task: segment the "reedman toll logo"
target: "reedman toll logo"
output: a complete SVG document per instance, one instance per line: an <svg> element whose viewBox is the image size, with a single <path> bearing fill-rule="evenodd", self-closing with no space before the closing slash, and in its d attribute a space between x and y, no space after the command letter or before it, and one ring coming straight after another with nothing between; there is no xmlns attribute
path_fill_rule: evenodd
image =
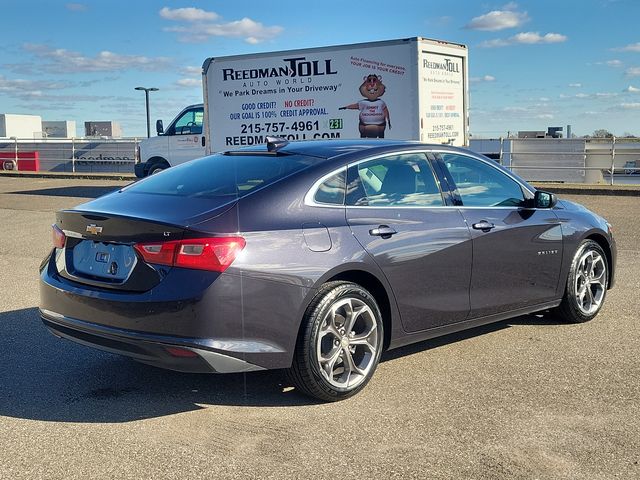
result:
<svg viewBox="0 0 640 480"><path fill-rule="evenodd" d="M306 57L297 57L293 58L282 59L286 66L269 67L238 70L231 68L222 69L223 81L232 80L247 80L268 78L291 77L302 77L332 75L339 73L331 68L332 59L306 61Z"/></svg>

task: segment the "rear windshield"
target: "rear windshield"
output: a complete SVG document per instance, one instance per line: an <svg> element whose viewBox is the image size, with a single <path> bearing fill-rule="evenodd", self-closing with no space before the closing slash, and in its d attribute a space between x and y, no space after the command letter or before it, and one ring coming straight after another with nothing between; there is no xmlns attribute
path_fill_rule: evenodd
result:
<svg viewBox="0 0 640 480"><path fill-rule="evenodd" d="M299 155L228 155L216 154L179 165L134 184L127 188L127 192L166 195L181 197L222 198L242 197L257 189L276 182L281 179L306 168L317 162L317 158Z"/></svg>

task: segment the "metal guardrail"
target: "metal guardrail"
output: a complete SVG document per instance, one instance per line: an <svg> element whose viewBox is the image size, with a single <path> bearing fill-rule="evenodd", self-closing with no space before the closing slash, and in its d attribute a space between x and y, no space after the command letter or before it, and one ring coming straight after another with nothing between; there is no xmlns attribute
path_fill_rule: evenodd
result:
<svg viewBox="0 0 640 480"><path fill-rule="evenodd" d="M608 139L595 139L591 138L579 139L531 139L501 138L493 140L482 140L488 142L499 142L496 146L496 150L490 152L480 151L479 153L487 154L511 170L536 171L542 172L549 171L573 171L583 176L585 171L600 171L608 176L610 184L614 185L616 175L624 174L631 175L640 172L640 166L632 166L620 165L621 161L632 157L638 161L636 165L640 164L640 142L626 142L622 143L615 137ZM556 157L581 159L581 165L563 166L553 166L548 164L530 164L524 156L552 159ZM573 151L567 150L547 149L546 146L552 147L555 140L559 146L564 142L575 142L577 148ZM539 151L534 149L522 150L515 148L519 141L530 147L538 145L542 147ZM588 165L588 159L592 159L592 163L603 163L602 157L609 157L611 162L606 166L602 165L598 166ZM525 161L528 165L519 165L519 161Z"/></svg>
<svg viewBox="0 0 640 480"><path fill-rule="evenodd" d="M122 173L133 172L133 166L136 162L139 143L138 138L123 139L81 138L59 139L25 139L12 138L8 139L0 139L0 152L13 152L13 158L5 160L13 170L19 170L20 152L39 152L40 170L45 171L72 173L78 172L95 173L105 173L109 172Z"/></svg>
<svg viewBox="0 0 640 480"><path fill-rule="evenodd" d="M622 143L615 138L609 139L547 139L499 139L486 141L495 143L495 150L489 153L476 148L478 152L488 154L506 167L516 172L521 171L524 177L529 171L532 181L555 181L535 179L535 172L558 172L556 182L566 177L560 172L574 172L580 177L584 177L585 173L600 170L607 178L611 185L624 174L628 181L635 181L633 174L640 173L640 166L624 166L623 160L633 157L640 161L640 142ZM133 173L140 141L136 138L120 139L86 138L54 139L11 139L0 139L0 152L11 152L11 158L4 160L15 170L19 169L19 152L38 151L40 156L40 170L45 171L68 173L82 172L87 173ZM563 142L568 142L565 146L575 150L562 150ZM561 165L550 165L556 158ZM518 145L521 141L525 150L519 150ZM595 166L589 162L593 163L594 157L599 165ZM573 165L563 165L565 160ZM535 163L536 159L540 159L540 163Z"/></svg>

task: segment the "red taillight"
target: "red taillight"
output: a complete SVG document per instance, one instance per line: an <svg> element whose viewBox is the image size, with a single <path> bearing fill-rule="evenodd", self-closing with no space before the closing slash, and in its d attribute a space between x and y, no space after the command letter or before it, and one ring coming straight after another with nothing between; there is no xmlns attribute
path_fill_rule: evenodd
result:
<svg viewBox="0 0 640 480"><path fill-rule="evenodd" d="M168 242L148 244L137 244L133 246L142 256L145 261L149 263L167 265L171 266L174 264L175 252L180 243L179 241L168 241Z"/></svg>
<svg viewBox="0 0 640 480"><path fill-rule="evenodd" d="M66 235L64 233L55 223L52 227L52 243L55 248L64 248L66 239Z"/></svg>
<svg viewBox="0 0 640 480"><path fill-rule="evenodd" d="M147 263L160 264L188 268L223 272L228 268L245 246L245 240L241 237L211 237L159 243L136 244L135 248Z"/></svg>

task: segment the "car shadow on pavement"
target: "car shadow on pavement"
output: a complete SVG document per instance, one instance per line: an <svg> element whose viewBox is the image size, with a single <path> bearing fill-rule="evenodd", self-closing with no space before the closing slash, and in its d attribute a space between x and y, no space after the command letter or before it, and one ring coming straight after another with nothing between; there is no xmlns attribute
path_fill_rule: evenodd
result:
<svg viewBox="0 0 640 480"><path fill-rule="evenodd" d="M76 185L78 186L70 186L39 189L8 192L6 193L15 194L49 196L55 196L81 198L96 198L118 190L122 188L122 185L106 186Z"/></svg>
<svg viewBox="0 0 640 480"><path fill-rule="evenodd" d="M562 325L567 323L562 320L549 314L542 315L540 314L528 314L497 322L488 324L454 333L415 343L383 353L381 361L383 362L426 351L431 349L465 340L486 334L509 328L516 325Z"/></svg>
<svg viewBox="0 0 640 480"><path fill-rule="evenodd" d="M124 357L86 347L52 336L41 322L37 307L0 313L0 416L46 421L73 422L112 423L159 417L204 408L209 405L260 406L296 406L318 403L292 390L287 392L285 376L282 371L271 371L221 375L179 373L144 365Z"/></svg>
<svg viewBox="0 0 640 480"><path fill-rule="evenodd" d="M202 409L209 405L270 407L311 405L319 402L304 396L290 388L282 370L220 375L178 373L141 364L124 357L85 347L66 340L59 339L50 334L41 322L36 307L0 313L0 416L46 421L69 422L116 423L158 417ZM403 347L383 354L383 361L388 361L508 327L512 324L536 324L538 317L529 315Z"/></svg>

